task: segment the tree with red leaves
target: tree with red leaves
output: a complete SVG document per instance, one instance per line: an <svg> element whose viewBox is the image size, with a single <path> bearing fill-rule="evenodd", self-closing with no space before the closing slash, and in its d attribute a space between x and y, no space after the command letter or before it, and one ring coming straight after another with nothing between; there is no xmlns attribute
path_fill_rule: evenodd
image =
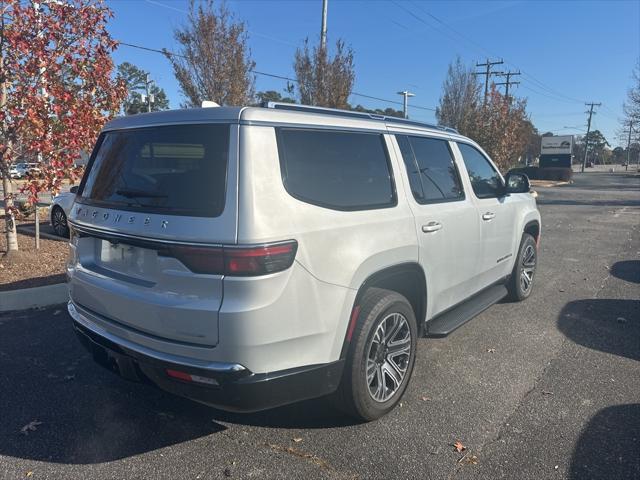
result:
<svg viewBox="0 0 640 480"><path fill-rule="evenodd" d="M73 166L83 152L89 151L104 123L118 111L127 93L123 83L113 75L114 69L111 52L118 46L106 30L106 25L113 12L100 0L0 0L0 171L3 181L8 252L18 250L14 218L13 198L9 176L9 165L22 159L42 159L40 178L31 178L23 188L32 203L37 201L39 193L43 191L57 192L64 178L75 180L79 172Z"/></svg>

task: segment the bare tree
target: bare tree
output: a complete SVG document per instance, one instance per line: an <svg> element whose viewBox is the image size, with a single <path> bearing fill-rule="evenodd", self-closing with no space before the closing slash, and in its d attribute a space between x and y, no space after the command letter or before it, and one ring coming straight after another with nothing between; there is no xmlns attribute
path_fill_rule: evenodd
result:
<svg viewBox="0 0 640 480"><path fill-rule="evenodd" d="M326 49L320 46L316 46L311 49L307 38L302 48L296 49L294 67L298 83L299 99L302 104L345 109L349 108L348 99L351 93L355 80L354 54L352 49L346 46L342 40L337 41L334 55L332 59Z"/></svg>
<svg viewBox="0 0 640 480"><path fill-rule="evenodd" d="M624 104L624 111L627 117L626 122L631 121L637 125L640 120L640 60L633 71L632 78L632 86L628 89L627 99Z"/></svg>
<svg viewBox="0 0 640 480"><path fill-rule="evenodd" d="M251 73L256 63L251 59L246 26L243 22L236 21L224 3L215 8L213 0L202 0L198 2L191 0L188 21L184 26L174 31L174 37L181 46L177 56L165 51L165 54L171 63L182 92L186 98L185 107L200 107L202 100L210 100L222 105L235 105L240 106L249 104L253 100L255 78Z"/></svg>
<svg viewBox="0 0 640 480"><path fill-rule="evenodd" d="M462 132L468 130L470 123L474 121L474 113L479 107L480 103L480 93L481 87L476 77L473 73L473 69L464 65L459 55L455 61L449 65L446 79L443 84L443 92L439 106L436 111L436 117L439 123L443 125L455 128Z"/></svg>

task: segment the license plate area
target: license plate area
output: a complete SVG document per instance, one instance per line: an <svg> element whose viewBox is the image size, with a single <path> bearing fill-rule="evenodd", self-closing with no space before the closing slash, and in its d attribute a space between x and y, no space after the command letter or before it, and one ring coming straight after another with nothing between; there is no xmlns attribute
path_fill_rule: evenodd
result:
<svg viewBox="0 0 640 480"><path fill-rule="evenodd" d="M151 281L157 276L157 251L120 242L117 243L102 239L95 239L95 247L94 254L95 264L100 267L126 276Z"/></svg>

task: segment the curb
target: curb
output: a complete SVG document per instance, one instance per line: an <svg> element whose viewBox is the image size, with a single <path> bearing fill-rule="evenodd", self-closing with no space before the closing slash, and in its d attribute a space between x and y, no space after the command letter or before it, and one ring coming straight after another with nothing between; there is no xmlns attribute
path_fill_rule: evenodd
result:
<svg viewBox="0 0 640 480"><path fill-rule="evenodd" d="M52 234L42 230L42 226L48 226L48 224L43 222L40 227L40 237L54 241L67 242L69 241L69 239ZM35 225L30 223L31 224L25 224L17 225L16 228L18 232L35 238Z"/></svg>
<svg viewBox="0 0 640 480"><path fill-rule="evenodd" d="M4 312L49 306L58 304L67 303L69 296L67 283L58 283L58 284L0 292L0 312Z"/></svg>

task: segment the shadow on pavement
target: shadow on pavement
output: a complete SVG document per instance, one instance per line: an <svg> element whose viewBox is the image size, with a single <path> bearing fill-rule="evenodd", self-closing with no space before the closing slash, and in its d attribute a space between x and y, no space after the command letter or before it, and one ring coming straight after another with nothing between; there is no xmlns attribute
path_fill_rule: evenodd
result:
<svg viewBox="0 0 640 480"><path fill-rule="evenodd" d="M573 480L604 479L635 479L640 478L640 404L628 404L604 408L592 417L580 436L572 456L569 474L569 478Z"/></svg>
<svg viewBox="0 0 640 480"><path fill-rule="evenodd" d="M640 404L630 404L604 408L591 418L577 441L572 457L569 478L574 480L597 479L607 478L614 479L623 479L640 478ZM640 300L600 299L587 299L570 302L563 308L558 321L558 327L569 339L582 346L602 352L640 361ZM638 378L628 378L629 382L638 382Z"/></svg>
<svg viewBox="0 0 640 480"><path fill-rule="evenodd" d="M214 434L225 430L224 422L283 428L323 428L350 424L351 420L328 408L325 400L315 400L259 413L242 415L222 412L163 392L149 385L128 382L94 363L75 336L64 306L45 310L0 314L0 455L50 462L76 464L94 464L125 458ZM30 423L35 430L24 429Z"/></svg>
<svg viewBox="0 0 640 480"><path fill-rule="evenodd" d="M558 320L558 328L570 339L579 345L599 351L621 356L640 361L640 300L600 299L586 299L569 302L563 309Z"/></svg>
<svg viewBox="0 0 640 480"><path fill-rule="evenodd" d="M616 277L625 281L635 283L640 283L640 260L627 260L616 262L611 268L611 274Z"/></svg>
<svg viewBox="0 0 640 480"><path fill-rule="evenodd" d="M12 282L0 284L0 292L13 290L51 285L66 282L66 276L63 272L62 274L57 274L40 277L34 277L22 280L17 280Z"/></svg>
<svg viewBox="0 0 640 480"><path fill-rule="evenodd" d="M556 205L579 206L593 206L616 207L636 206L640 206L640 200L595 200L591 199L579 200L555 199L551 198L545 198L541 196L537 200L538 205Z"/></svg>

